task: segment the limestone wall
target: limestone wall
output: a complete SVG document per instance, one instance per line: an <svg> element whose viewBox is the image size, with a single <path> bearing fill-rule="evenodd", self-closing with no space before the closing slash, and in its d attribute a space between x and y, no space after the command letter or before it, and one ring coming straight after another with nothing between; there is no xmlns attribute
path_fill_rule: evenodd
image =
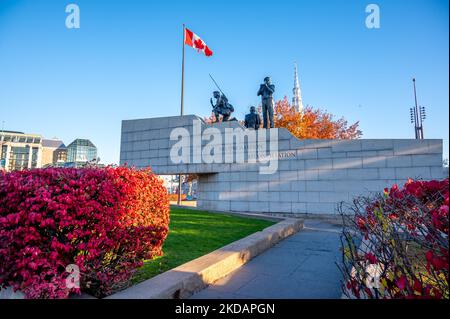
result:
<svg viewBox="0 0 450 319"><path fill-rule="evenodd" d="M194 115L122 121L122 129L120 162L139 167L151 166L155 173L160 174L195 173L199 174L198 192L199 190L198 207L213 210L288 213L334 214L339 201L349 202L354 196L382 191L385 187L394 183L403 183L409 178L430 179L443 178L442 157L442 140L434 139L421 140L407 139L316 140L299 140L284 129L271 129L270 135L277 135L278 149L278 169L272 174L261 174L260 167L268 164L254 163L210 163L198 162L198 153L191 151L189 163L174 164L169 156L171 148L177 141L170 141L170 132L177 127L184 127L193 136L188 146L193 150L195 136L203 147L209 142L201 139L201 135L208 127L217 127L222 133L227 128L242 128L237 122L208 125L202 122L199 130L195 128L193 120L201 120ZM233 150L239 153L239 145L233 145Z"/></svg>

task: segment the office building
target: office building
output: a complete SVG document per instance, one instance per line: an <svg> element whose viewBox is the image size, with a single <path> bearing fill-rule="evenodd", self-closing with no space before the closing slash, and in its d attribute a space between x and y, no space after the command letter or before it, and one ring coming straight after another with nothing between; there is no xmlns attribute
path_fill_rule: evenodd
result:
<svg viewBox="0 0 450 319"><path fill-rule="evenodd" d="M1 149L0 156L0 169L8 171L36 168L40 168L42 165L42 139L41 135L31 134L26 134L22 132L12 131L2 131L0 134L0 143Z"/></svg>
<svg viewBox="0 0 450 319"><path fill-rule="evenodd" d="M60 166L67 161L67 148L62 140L56 139L42 139L42 164L41 162L42 167L51 166Z"/></svg>

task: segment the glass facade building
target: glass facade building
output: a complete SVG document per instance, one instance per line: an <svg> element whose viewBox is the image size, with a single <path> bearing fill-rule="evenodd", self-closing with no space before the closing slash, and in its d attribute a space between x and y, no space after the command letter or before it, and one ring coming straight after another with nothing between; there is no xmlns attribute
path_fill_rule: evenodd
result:
<svg viewBox="0 0 450 319"><path fill-rule="evenodd" d="M42 143L41 145L42 139L40 135L25 134L21 132L7 131L2 131L0 134L0 168L7 171L29 169L41 167Z"/></svg>
<svg viewBox="0 0 450 319"><path fill-rule="evenodd" d="M29 134L13 131L0 131L0 170L8 171L48 167L83 167L87 165L98 165L97 150L96 146L89 139L76 139L66 147L64 143L58 139L44 139L39 135Z"/></svg>
<svg viewBox="0 0 450 319"><path fill-rule="evenodd" d="M97 159L97 149L95 145L91 141L87 139L77 139L70 143L67 147L67 162L72 163L84 163L93 161Z"/></svg>

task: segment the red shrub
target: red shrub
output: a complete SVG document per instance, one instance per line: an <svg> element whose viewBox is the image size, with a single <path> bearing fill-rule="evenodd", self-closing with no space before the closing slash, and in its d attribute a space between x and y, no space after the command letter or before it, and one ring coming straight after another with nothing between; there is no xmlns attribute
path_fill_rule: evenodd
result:
<svg viewBox="0 0 450 319"><path fill-rule="evenodd" d="M417 181L409 180L402 189L396 185L385 189L383 194L379 194L373 197L361 197L354 200L352 208L354 215L344 217L345 226L343 234L344 264L342 268L347 288L344 292L350 296L373 298L449 298L449 179L439 181ZM368 270L372 264L376 264L378 270ZM374 278L377 281L375 285L371 282ZM357 244L362 239L363 245Z"/></svg>
<svg viewBox="0 0 450 319"><path fill-rule="evenodd" d="M16 290L20 290L29 298L66 298L72 292L78 293L80 289L66 287L66 266L70 264L78 265L81 273L81 289L97 296L103 296L123 287L130 279L135 269L141 266L143 261L161 253L161 247L168 231L169 215L168 195L160 180L149 170L137 170L125 167L112 168L108 167L102 169L96 168L70 169L64 168L49 168L0 174L0 288L11 286Z"/></svg>

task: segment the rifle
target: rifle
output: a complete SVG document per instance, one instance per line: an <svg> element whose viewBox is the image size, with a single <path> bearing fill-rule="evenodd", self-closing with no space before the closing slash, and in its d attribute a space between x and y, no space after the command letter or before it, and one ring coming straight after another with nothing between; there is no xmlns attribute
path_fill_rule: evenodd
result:
<svg viewBox="0 0 450 319"><path fill-rule="evenodd" d="M221 94L225 96L225 95L218 85L217 83L214 79L210 73L209 75L210 77L218 89L221 93Z"/></svg>
<svg viewBox="0 0 450 319"><path fill-rule="evenodd" d="M226 107L227 106L230 110L232 112L234 112L234 108L228 101L228 99L220 88L217 83L211 75L210 73L209 75L210 77L220 92L224 101ZM214 110L216 107L213 108L213 109Z"/></svg>

